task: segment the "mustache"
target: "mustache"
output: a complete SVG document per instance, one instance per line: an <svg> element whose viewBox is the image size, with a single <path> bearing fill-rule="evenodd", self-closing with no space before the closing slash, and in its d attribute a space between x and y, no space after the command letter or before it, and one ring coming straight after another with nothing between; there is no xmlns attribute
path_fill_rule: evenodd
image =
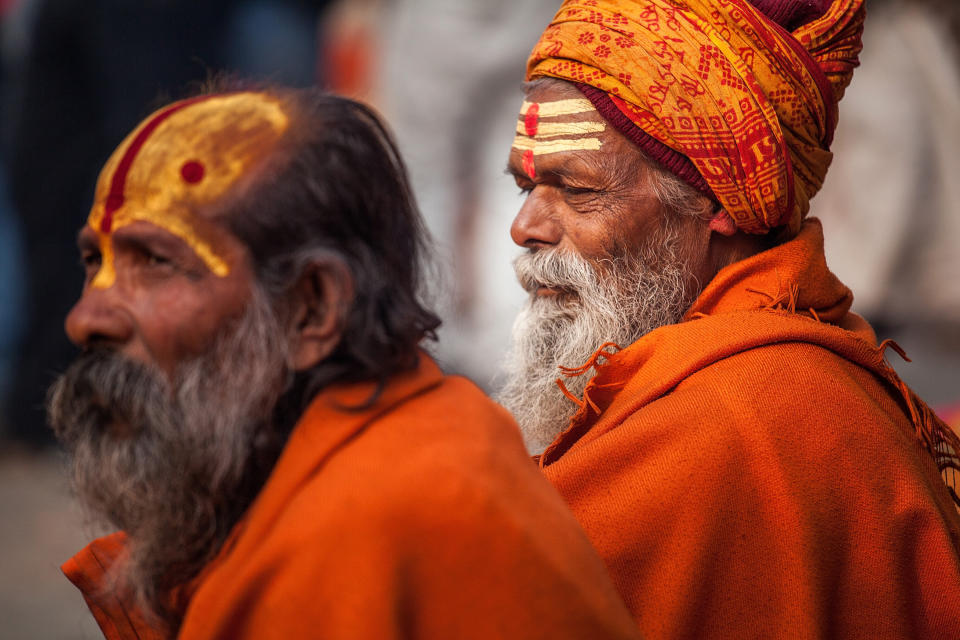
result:
<svg viewBox="0 0 960 640"><path fill-rule="evenodd" d="M163 375L153 368L132 360L113 350L102 348L83 352L56 381L49 391L47 403L49 422L59 440L68 447L90 432L100 432L111 426L121 435L137 435L145 424L169 424L177 422L173 403L169 402L172 392Z"/></svg>
<svg viewBox="0 0 960 640"><path fill-rule="evenodd" d="M575 292L593 284L596 280L596 271L588 261L576 254L555 249L541 249L522 254L514 259L514 268L518 282L525 291L532 293L541 287Z"/></svg>

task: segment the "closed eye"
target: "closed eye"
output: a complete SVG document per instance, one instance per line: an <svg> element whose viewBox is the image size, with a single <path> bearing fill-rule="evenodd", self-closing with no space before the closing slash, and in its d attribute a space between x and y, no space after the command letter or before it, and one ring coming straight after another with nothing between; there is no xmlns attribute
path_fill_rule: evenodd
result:
<svg viewBox="0 0 960 640"><path fill-rule="evenodd" d="M577 187L566 185L563 188L564 193L571 195L578 195L595 194L600 192L596 189L584 187Z"/></svg>
<svg viewBox="0 0 960 640"><path fill-rule="evenodd" d="M504 172L507 175L513 178L519 190L518 196L528 196L532 191L535 185L531 182L527 176L515 170L514 166L508 165Z"/></svg>
<svg viewBox="0 0 960 640"><path fill-rule="evenodd" d="M175 261L168 252L164 250L161 243L137 237L126 237L118 239L118 249L123 248L131 251L131 255L135 256L138 263L150 268L165 268L174 266Z"/></svg>
<svg viewBox="0 0 960 640"><path fill-rule="evenodd" d="M144 251L144 259L149 266L160 266L171 265L172 261L165 256L148 251Z"/></svg>
<svg viewBox="0 0 960 640"><path fill-rule="evenodd" d="M92 278L99 270L102 264L102 255L100 251L93 249L83 249L81 253L80 261L87 279Z"/></svg>
<svg viewBox="0 0 960 640"><path fill-rule="evenodd" d="M91 250L85 250L81 252L81 264L87 268L94 267L99 267L102 262L102 256L99 251Z"/></svg>

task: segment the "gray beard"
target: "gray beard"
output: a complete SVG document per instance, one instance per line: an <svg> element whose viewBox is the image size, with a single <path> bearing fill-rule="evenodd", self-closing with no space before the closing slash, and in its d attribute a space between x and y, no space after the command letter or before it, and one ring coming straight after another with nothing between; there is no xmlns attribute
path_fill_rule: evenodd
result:
<svg viewBox="0 0 960 640"><path fill-rule="evenodd" d="M287 437L272 425L271 415L286 385L286 351L276 317L261 293L256 292L246 311L204 354L180 367L171 386L163 374L105 348L84 353L55 383L49 393L48 416L56 434L70 455L75 493L93 520L124 530L128 536L128 556L111 577L111 589L129 590L147 615L175 630L181 621L183 604L170 601L170 590L194 577L214 557L228 534L261 488Z"/></svg>
<svg viewBox="0 0 960 640"><path fill-rule="evenodd" d="M583 364L607 341L625 348L655 328L679 322L693 299L685 286L690 268L677 255L675 229L666 225L638 251L630 255L604 259L597 266L577 255L550 250L540 250L519 256L514 263L518 281L532 295L514 323L512 345L504 364L505 383L495 398L517 419L529 452L540 453L566 428L579 407L563 395L556 382L562 376L558 367L577 367ZM564 378L564 385L575 396L580 398L592 374ZM539 286L561 289L566 293L557 296L538 297L534 294Z"/></svg>

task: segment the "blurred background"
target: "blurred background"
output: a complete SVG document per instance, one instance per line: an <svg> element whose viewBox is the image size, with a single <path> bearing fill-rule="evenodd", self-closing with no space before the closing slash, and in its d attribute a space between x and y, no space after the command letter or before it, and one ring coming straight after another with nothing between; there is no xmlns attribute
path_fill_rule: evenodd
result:
<svg viewBox="0 0 960 640"><path fill-rule="evenodd" d="M318 84L374 104L394 131L437 250L430 295L445 320L435 353L446 370L465 374L490 391L522 297L509 263L518 252L509 239L509 224L521 203L512 180L503 172L515 125L526 55L560 3L555 0L0 0L0 638L100 638L78 594L57 569L94 534L72 501L42 411L45 388L74 355L61 326L82 284L74 236L86 218L99 168L124 135L156 107L190 92L212 73L224 70L243 76L297 86ZM823 190L812 203L812 213L824 221L829 266L855 291L855 309L874 323L881 338L895 338L915 362L891 361L907 382L955 425L960 419L960 57L958 44L960 5L953 0L870 0L862 63L842 103L833 164Z"/></svg>

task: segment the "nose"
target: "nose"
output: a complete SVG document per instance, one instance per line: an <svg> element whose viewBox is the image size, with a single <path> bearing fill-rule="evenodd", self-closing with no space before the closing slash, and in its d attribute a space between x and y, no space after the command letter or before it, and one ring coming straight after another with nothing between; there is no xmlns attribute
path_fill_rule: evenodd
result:
<svg viewBox="0 0 960 640"><path fill-rule="evenodd" d="M133 336L133 326L130 318L115 301L116 287L101 289L88 286L66 317L65 328L68 338L76 345L83 348L99 344L121 346Z"/></svg>
<svg viewBox="0 0 960 640"><path fill-rule="evenodd" d="M542 193L543 187L538 185L529 194L520 210L514 219L510 231L512 240L521 247L532 249L537 249L558 244L562 236L562 229L560 224L550 212L549 204L545 202Z"/></svg>

